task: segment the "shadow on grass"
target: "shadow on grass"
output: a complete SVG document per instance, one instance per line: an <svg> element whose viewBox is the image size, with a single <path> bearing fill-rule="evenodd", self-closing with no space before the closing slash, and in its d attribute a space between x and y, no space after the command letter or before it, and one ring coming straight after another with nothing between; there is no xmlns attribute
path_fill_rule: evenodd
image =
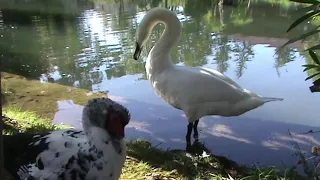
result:
<svg viewBox="0 0 320 180"><path fill-rule="evenodd" d="M6 124L6 123L2 121L1 123L3 123L3 134L15 134L19 133L19 129L13 126L14 125Z"/></svg>
<svg viewBox="0 0 320 180"><path fill-rule="evenodd" d="M3 94L3 89L1 89L1 103L2 105L6 105L7 101L7 99L4 93Z"/></svg>
<svg viewBox="0 0 320 180"><path fill-rule="evenodd" d="M221 180L230 175L233 179L250 180L264 179L269 180L279 179L286 180L304 180L306 177L299 175L295 168L290 168L284 172L279 170L277 167L258 167L250 168L238 165L237 163L222 156L216 156L210 153L203 143L195 142L192 146L192 153L190 154L182 150L170 150L164 151L152 146L149 142L142 140L135 140L127 143L128 149L128 156L134 158L138 162L145 162L154 168L158 168L170 175L166 175L175 179L182 176L185 179L214 179ZM155 179L161 179L160 177Z"/></svg>
<svg viewBox="0 0 320 180"><path fill-rule="evenodd" d="M4 115L2 115L2 121L1 121L3 129L3 134L15 134L20 132L20 129L18 124L14 122L16 122L16 121Z"/></svg>
<svg viewBox="0 0 320 180"><path fill-rule="evenodd" d="M190 178L198 178L205 179L212 178L213 174L217 174L221 175L225 177L229 174L236 179L245 176L248 169L238 165L233 161L221 156L213 156L205 145L199 142L194 142L191 149L190 154L183 150L170 150L164 151L157 148L153 146L149 142L142 140L136 140L134 141L130 141L127 143L128 149L128 156L132 157L140 161L146 162L152 166L156 168L160 168L168 172L177 171L177 173L185 177Z"/></svg>

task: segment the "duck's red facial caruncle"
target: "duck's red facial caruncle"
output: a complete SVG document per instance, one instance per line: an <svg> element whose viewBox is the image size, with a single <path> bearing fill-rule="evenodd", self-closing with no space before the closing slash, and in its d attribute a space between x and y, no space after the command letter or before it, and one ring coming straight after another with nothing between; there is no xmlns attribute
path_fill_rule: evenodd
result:
<svg viewBox="0 0 320 180"><path fill-rule="evenodd" d="M112 113L109 115L109 119L107 123L107 130L112 137L121 139L124 138L125 134L124 130L125 126L124 126L122 121L120 117L117 113Z"/></svg>

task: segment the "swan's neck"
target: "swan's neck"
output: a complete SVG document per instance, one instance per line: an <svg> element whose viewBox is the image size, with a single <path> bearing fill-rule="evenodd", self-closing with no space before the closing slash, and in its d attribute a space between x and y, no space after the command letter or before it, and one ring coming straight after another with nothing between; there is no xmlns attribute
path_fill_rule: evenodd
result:
<svg viewBox="0 0 320 180"><path fill-rule="evenodd" d="M171 66L173 66L170 55L172 49L178 40L179 40L181 32L181 26L180 22L174 13L173 12L171 13L162 13L158 16L154 16L153 23L151 23L155 25L159 23L163 23L165 25L165 29L159 39L149 53L147 61L147 65L149 63L150 67L157 67L152 69L160 70L160 71L165 69Z"/></svg>

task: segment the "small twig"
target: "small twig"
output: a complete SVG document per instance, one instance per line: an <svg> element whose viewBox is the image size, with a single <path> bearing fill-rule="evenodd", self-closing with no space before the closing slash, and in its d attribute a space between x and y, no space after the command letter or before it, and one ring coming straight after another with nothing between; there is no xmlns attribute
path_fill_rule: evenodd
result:
<svg viewBox="0 0 320 180"><path fill-rule="evenodd" d="M295 134L300 134L300 135L304 134L308 134L319 133L320 131L320 130L315 131L311 130L310 131L303 133L297 133Z"/></svg>
<svg viewBox="0 0 320 180"><path fill-rule="evenodd" d="M156 148L158 148L156 147L162 144L162 142L161 142L157 144L153 147Z"/></svg>

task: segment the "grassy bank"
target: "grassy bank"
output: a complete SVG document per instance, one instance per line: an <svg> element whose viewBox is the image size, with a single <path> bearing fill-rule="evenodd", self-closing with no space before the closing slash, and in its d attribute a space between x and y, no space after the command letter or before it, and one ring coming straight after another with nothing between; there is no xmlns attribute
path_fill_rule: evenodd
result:
<svg viewBox="0 0 320 180"><path fill-rule="evenodd" d="M62 100L67 100L71 99L74 103L79 105L83 105L90 99L95 97L99 97L106 96L106 94L100 93L96 93L92 94L89 90L81 89L77 88L48 82L42 83L38 80L27 79L24 77L4 72L1 72L1 84L2 90L1 99L4 107L8 107L18 109L25 111L30 111L34 112L39 115L43 118L49 120L53 119L54 115L57 110L57 101Z"/></svg>
<svg viewBox="0 0 320 180"><path fill-rule="evenodd" d="M257 179L272 180L276 179L287 180L304 179L302 178L292 178L297 173L291 172L281 172L276 168L272 167L268 168L256 168L252 169L240 166L236 163L224 157L214 155L200 143L193 144L192 149L192 154L186 152L182 150L178 150L164 151L153 146L148 142L143 140L127 141L128 154L121 180L138 179L156 180L165 179L210 179L215 180L229 179L229 175L235 179L242 179L255 180ZM99 93L90 95L90 91L47 82L48 83L41 83L37 80L29 80L23 77L17 75L6 73L2 73L2 88L1 100L4 104L3 108L5 128L3 134L14 134L20 132L27 132L31 133L40 132L44 132L59 129L68 128L68 126L62 125L56 126L51 123L54 114L57 110L57 101L70 99L79 105L83 105L91 98L105 96L105 94Z"/></svg>
<svg viewBox="0 0 320 180"><path fill-rule="evenodd" d="M240 166L236 163L224 157L214 155L200 143L193 144L194 153L190 154L182 150L164 151L153 146L148 142L143 140L127 141L128 153L121 180L127 180L132 179L141 180L145 179L149 180L174 179L180 180L185 179L206 179L219 180L230 179L229 175L235 179L241 179L256 180L260 179L269 180L286 180L303 179L303 178L295 176L297 174L293 172L282 173L275 168L252 169ZM5 128L4 133L7 134L14 134L18 132L40 132L49 131L57 129L68 128L67 126L60 126L52 125L48 119L39 117L36 113L28 111L22 111L16 108L7 108L3 108Z"/></svg>

